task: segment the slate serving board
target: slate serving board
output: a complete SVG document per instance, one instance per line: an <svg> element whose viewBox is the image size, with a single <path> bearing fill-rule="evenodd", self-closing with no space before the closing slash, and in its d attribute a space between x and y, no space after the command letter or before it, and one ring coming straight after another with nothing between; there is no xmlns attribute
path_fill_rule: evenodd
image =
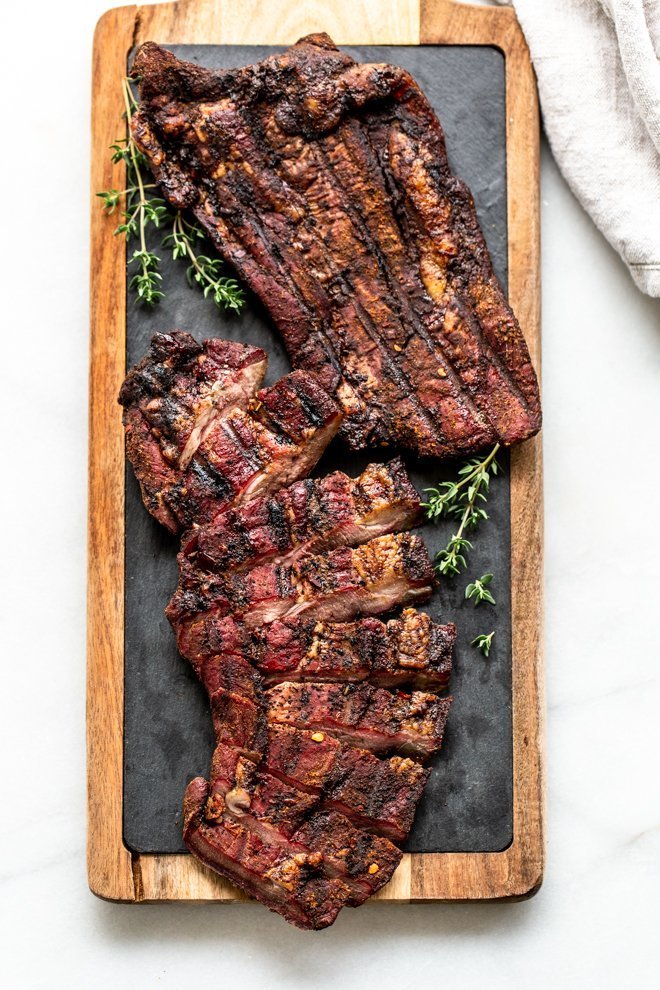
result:
<svg viewBox="0 0 660 990"><path fill-rule="evenodd" d="M489 506L490 522L480 530L465 576L442 583L425 609L438 621L456 621L459 641L451 689L454 700L443 749L434 762L433 771L406 847L409 852L496 852L512 843L512 784L510 538L508 458L503 457L504 475L493 484ZM137 853L176 853L184 850L181 838L181 799L187 782L196 774L207 774L213 740L207 697L186 663L178 655L163 609L176 584L176 545L144 510L132 471L127 464L125 525L125 689L123 834L127 846ZM486 46L341 46L360 61L389 61L404 66L414 75L432 103L444 127L451 166L470 186L498 277L506 287L507 270L505 101L504 58L497 49ZM185 282L183 262L172 262L161 249L166 296L152 312L138 306L129 292L126 317L128 367L145 354L152 333L180 326L200 338L217 335L261 345L269 354L268 384L290 369L282 344L260 305L252 298L240 318L224 315ZM170 46L176 55L217 69L247 64L279 49L250 46L181 46ZM356 475L368 461L384 459L382 451L353 456L335 442L316 469L317 476L338 468ZM498 607L474 607L462 599L466 582L488 570L496 575L493 587ZM453 474L453 467L407 459L408 468L419 491ZM444 545L451 529L446 523L421 529L431 554ZM487 660L468 644L478 633L496 630L492 653Z"/></svg>

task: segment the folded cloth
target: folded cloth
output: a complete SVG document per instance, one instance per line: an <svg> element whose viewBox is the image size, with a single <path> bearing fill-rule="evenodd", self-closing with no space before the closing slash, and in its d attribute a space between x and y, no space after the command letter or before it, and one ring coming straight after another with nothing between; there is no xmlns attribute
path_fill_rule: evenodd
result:
<svg viewBox="0 0 660 990"><path fill-rule="evenodd" d="M514 0L514 6L529 47L537 78L544 126L555 158L573 192L629 268L638 287L647 294L660 297L660 0Z"/></svg>

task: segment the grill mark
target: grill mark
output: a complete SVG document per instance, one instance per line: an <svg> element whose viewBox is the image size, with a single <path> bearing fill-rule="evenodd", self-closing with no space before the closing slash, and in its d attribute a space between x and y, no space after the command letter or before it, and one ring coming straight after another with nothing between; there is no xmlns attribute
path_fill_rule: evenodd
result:
<svg viewBox="0 0 660 990"><path fill-rule="evenodd" d="M371 315L357 298L353 298L352 302L363 329L368 338L377 348L382 357L390 380L404 397L413 405L421 419L427 423L433 436L438 435L438 424L429 417L428 412L422 405L406 374L394 358L375 325ZM354 285L350 282L345 273L336 266L330 250L323 235L311 235L318 247L322 248L328 270L334 274L338 285L346 296L350 296L355 290ZM337 189L331 168L320 153L320 165L329 184ZM343 213L351 221L350 210L344 202L343 190L340 186L340 205ZM311 144L306 147L322 152L318 144ZM344 369L343 378L351 381L348 371ZM392 433L391 427L388 433ZM249 204L253 210L253 205Z"/></svg>
<svg viewBox="0 0 660 990"><path fill-rule="evenodd" d="M315 405L302 388L298 387L296 383L292 381L292 388L296 395L305 415L313 427L318 427L323 424L323 418L319 413Z"/></svg>
<svg viewBox="0 0 660 990"><path fill-rule="evenodd" d="M513 375L486 337L480 322L475 313L466 303L456 283L458 277L466 277L464 272L466 251L464 247L446 267L447 280L451 287L452 302L457 306L462 317L467 319L472 333L477 337L483 354L490 364L496 367L504 383L513 393L529 416L533 414L529 403ZM452 220L456 223L456 196L452 197L443 189L438 179L439 170L431 170L424 164L425 171L433 183L439 197L445 198L451 202ZM414 215L414 224L417 230L426 233L425 227L414 204L406 194L404 186L404 194L401 199L409 219ZM401 126L403 132L415 145L416 141L414 123L406 125L405 109L401 107L399 112L394 118ZM375 121L376 129L382 128L382 122L367 113L365 119L370 123ZM487 417L489 425L493 426L489 411L479 408L480 418ZM393 184L401 188L388 165L382 164L383 170L388 169ZM483 401L483 396L477 390L474 400L478 404ZM469 386L461 380L460 388L468 395ZM474 255L474 248L470 246L470 255ZM450 175L445 178L455 181L454 177ZM442 349L442 343L438 341L438 346ZM460 377L460 372L454 371L456 375ZM448 357L447 362L452 366ZM467 293L467 286L463 291Z"/></svg>
<svg viewBox="0 0 660 990"><path fill-rule="evenodd" d="M378 331L372 316L359 299L355 297L354 305L366 333L386 360L386 370L391 380L416 409L421 419L426 421L433 435L441 432L439 425L422 405L407 375L392 354L384 339ZM356 216L350 202L329 163L320 143L316 142L312 147L317 153L317 160L324 171L328 182L339 194L339 201L342 211L356 229L360 230L360 226L356 221ZM338 271L338 277L343 288L349 292L355 292L356 288L346 272ZM320 239L331 259L330 250L322 235ZM405 329L399 319L400 328L405 336ZM355 279L359 283L360 275L356 273ZM367 231L361 230L365 237Z"/></svg>
<svg viewBox="0 0 660 990"><path fill-rule="evenodd" d="M230 482L221 470L217 468L208 461L206 457L196 457L191 463L188 469L202 484L206 488L217 498L223 500L231 496L233 492L233 487ZM185 477L180 484L174 487L178 490L185 485Z"/></svg>
<svg viewBox="0 0 660 990"><path fill-rule="evenodd" d="M244 461L256 472L261 471L264 467L263 459L259 456L258 451L254 448L247 447L242 441L236 430L232 427L230 419L225 419L220 421L220 427L225 435L236 449L238 455Z"/></svg>
<svg viewBox="0 0 660 990"><path fill-rule="evenodd" d="M334 280L337 287L341 288L343 294L346 298L350 298L352 287L342 279L341 274L338 269L334 268ZM359 383L352 380L350 375L346 369L340 370L340 380L348 382L355 390L362 403L366 403L361 395ZM332 298L326 295L323 309L329 310L335 316L340 317L341 313L336 310L333 313L332 306ZM368 340L379 345L378 337L374 338L373 334L369 334L367 328L364 324L364 319L360 321ZM298 283L294 280L298 272L294 261L290 274L296 285L298 290ZM327 250L323 242L316 238L315 243L322 248L326 254L326 261L330 260L327 254ZM357 300L352 299L351 304L355 312L356 317L359 317ZM366 404L361 415L366 416L374 415ZM286 256L286 248L282 253L282 249L277 246L275 240L276 235L273 232L273 245L278 247L278 251ZM316 343L311 334L307 344L313 347ZM247 202L244 206L254 212L255 209L252 203ZM370 435L376 424L370 424L367 435ZM384 417L390 412L385 408L380 414ZM355 427L357 423L357 419L355 416L351 425ZM308 229L307 232L314 241L314 237ZM328 327L328 335L332 332ZM393 380L393 376L391 376L393 384L397 384ZM300 290L302 299L302 291ZM326 322L325 326L329 326Z"/></svg>
<svg viewBox="0 0 660 990"><path fill-rule="evenodd" d="M304 316L316 329L318 336L315 343L321 346L329 364L340 380L342 376L342 367L337 355L336 344L331 338L324 327L318 326L316 316L306 303L294 282L290 279L288 271L282 265L255 223L251 225L254 232L261 242L261 246L275 267L275 274L270 274L265 270L255 254L253 245L234 226L230 228L225 221L231 222L229 211L223 207L218 198L217 190L207 191L202 203L192 211L221 255L243 276L250 287L268 309L272 300L266 288L260 286L260 279L277 277L287 289L288 293ZM211 202L214 210L223 221L224 231L221 238L216 225L211 220L204 207L204 202ZM242 258L243 253L247 254L257 271L256 277ZM222 188L228 199L230 192L225 183ZM238 253L233 245L233 243L238 244ZM286 331L283 331L286 340Z"/></svg>
<svg viewBox="0 0 660 990"><path fill-rule="evenodd" d="M383 277L396 303L402 324L408 321L412 324L436 362L447 371L455 388L454 398L461 406L461 400L467 399L466 405L475 424L487 429L492 425L485 421L484 413L467 390L467 386L439 340L434 340L412 305L411 300L403 291L402 285L394 278L384 254L390 259L390 266L397 268L404 278L411 280L428 300L431 312L434 308L433 302L427 294L412 255L413 246L410 238L406 239L393 211L388 209L388 204L384 197L382 214L394 231L408 267L402 266L386 248L382 248L377 236L373 234L368 220L360 208L358 199L354 211L361 225L361 230L378 262ZM384 163L380 161L369 139L367 130L360 128L356 122L352 121L341 125L338 131L349 131L361 143L371 179L379 185L385 194ZM352 150L350 140L345 140L342 145L354 167L359 170L360 162ZM340 178L336 178L337 183L343 186L348 201L349 197ZM438 431L442 439L441 423ZM443 402L440 395L436 401Z"/></svg>
<svg viewBox="0 0 660 990"><path fill-rule="evenodd" d="M404 397L417 407L417 412L424 418L428 419L427 411L412 388L405 373L386 347L370 313L357 299L353 298L352 303L361 324L369 340L376 345L382 357L386 358L390 380ZM345 270L338 267L324 238L306 227L305 232L316 247L320 249L327 270L333 275L337 285L346 297L351 297L356 288L346 277ZM308 220L314 219L309 212L309 205L306 199L299 197L295 202L304 211ZM323 170L330 185L333 185L332 169L323 161ZM340 195L339 200L343 215L351 219L349 209L344 201L345 197ZM292 188L287 177L282 177L278 172L278 178L288 189ZM351 382L349 371L344 368L343 379ZM437 436L438 428L436 423L431 423L433 436ZM299 259L293 259L293 271L299 264ZM396 319L396 314L390 309L392 316ZM401 331L405 334L405 327L401 326ZM307 145L308 149L319 146ZM264 135L261 140L268 141ZM259 133L264 134L262 127ZM274 150L270 144L269 149Z"/></svg>
<svg viewBox="0 0 660 990"><path fill-rule="evenodd" d="M287 548L291 539L290 529L284 508L280 499L276 497L269 500L268 505L269 528L274 536L278 547L281 551Z"/></svg>
<svg viewBox="0 0 660 990"><path fill-rule="evenodd" d="M222 202L217 195L217 187L205 181L207 191L214 203L216 211L229 218L231 223L231 213L237 209L242 214L246 208L250 209L253 219L252 226L258 233L266 252L277 268L278 274L285 283L301 308L305 311L310 322L317 330L326 347L324 352L340 379L342 375L342 367L337 354L338 342L332 339L331 333L321 324L318 316L309 306L287 268L282 267L282 256L279 245L268 241L255 213L251 199L240 196L235 189L228 190L230 195L225 209ZM241 148L241 163L248 163L252 154L256 164L262 168L262 174L277 179L281 186L280 192L289 201L293 192L275 171L273 164L264 160L264 151L269 155L275 154L265 142L263 148L259 146L259 134L256 130L255 113L248 116L242 113L238 107L234 106L231 113L238 119L238 129L243 139L243 145L247 137L248 149ZM222 182L223 189L228 189L228 179L237 180L237 171L235 167L228 171ZM247 243L241 245L255 257ZM268 306L268 299L263 300Z"/></svg>

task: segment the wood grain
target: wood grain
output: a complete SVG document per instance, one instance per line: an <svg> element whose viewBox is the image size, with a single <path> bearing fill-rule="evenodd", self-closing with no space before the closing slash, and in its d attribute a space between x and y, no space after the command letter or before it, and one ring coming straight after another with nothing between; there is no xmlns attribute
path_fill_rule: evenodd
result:
<svg viewBox="0 0 660 990"><path fill-rule="evenodd" d="M194 44L214 43L231 44L258 44L289 45L308 33L325 31L339 44L418 44L420 27L420 0L313 0L274 2L258 0L180 0L176 3L137 8L136 42L157 40L163 43Z"/></svg>
<svg viewBox="0 0 660 990"><path fill-rule="evenodd" d="M115 396L125 368L125 259L121 244L110 235L108 220L103 214L94 195L97 190L123 187L123 168L112 167L107 149L122 131L122 108L116 82L125 74L126 54L132 43L134 17L125 8L106 13L96 28L93 56L91 263L91 325L89 395L88 649L87 702L88 825L88 873L90 888L100 896L124 901L135 899L131 857L122 840L124 573L124 447L120 413Z"/></svg>
<svg viewBox="0 0 660 990"><path fill-rule="evenodd" d="M535 82L525 42L512 9L469 6L445 0L368 0L265 3L261 0L181 0L177 3L112 9L99 20L94 40L92 166L88 644L87 740L88 748L88 872L90 888L102 898L131 901L227 901L245 898L228 882L185 855L130 855L122 839L124 448L117 393L125 372L125 260L122 242L109 236L112 222L104 217L93 194L100 189L123 186L123 167L109 164L107 149L122 129L119 83L129 50L144 40L184 44L290 44L308 32L326 30L339 44L490 44L503 50L506 68L509 297L525 333L535 367L540 374L539 199L539 126ZM543 875L542 605L542 451L539 437L513 451L511 485L514 795L514 840L503 853L407 854L391 882L373 899L399 902L524 897L537 890Z"/></svg>

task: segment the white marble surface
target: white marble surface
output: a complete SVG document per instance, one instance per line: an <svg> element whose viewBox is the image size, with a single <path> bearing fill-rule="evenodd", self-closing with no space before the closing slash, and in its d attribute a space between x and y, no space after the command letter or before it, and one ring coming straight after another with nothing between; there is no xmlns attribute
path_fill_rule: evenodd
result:
<svg viewBox="0 0 660 990"><path fill-rule="evenodd" d="M659 985L660 807L658 757L660 626L658 507L660 484L660 304L639 295L618 260L574 201L544 148L543 169L544 403L545 410L548 817L548 853L545 885L530 903L399 907L375 905L342 915L333 929L319 936L297 933L257 906L121 906L99 902L87 891L85 875L84 680L88 128L91 33L104 0L3 6L3 91L11 95L2 168L2 270L5 275L2 379L4 564L0 600L3 617L2 749L4 807L0 859L3 987L11 988L179 988L193 984L323 990L330 987L405 988L443 983L450 987L645 988Z"/></svg>

